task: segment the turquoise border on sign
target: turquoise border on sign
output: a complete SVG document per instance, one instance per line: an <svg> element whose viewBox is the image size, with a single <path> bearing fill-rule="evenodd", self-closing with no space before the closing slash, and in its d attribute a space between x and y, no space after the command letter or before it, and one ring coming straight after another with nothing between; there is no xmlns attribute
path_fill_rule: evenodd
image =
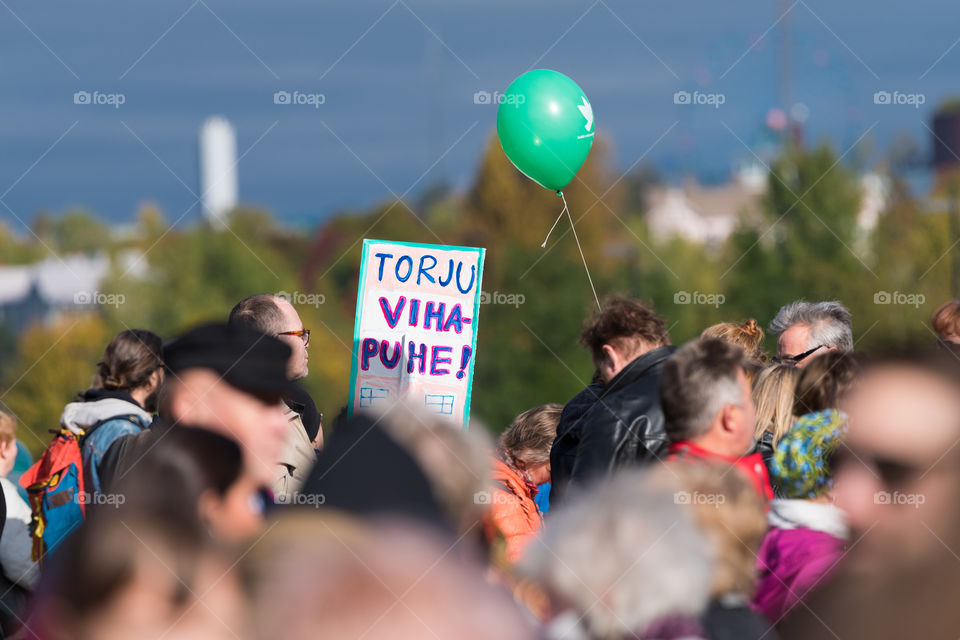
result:
<svg viewBox="0 0 960 640"><path fill-rule="evenodd" d="M477 278L474 303L472 351L468 374L469 380L464 405L463 429L468 430L472 391L473 378L477 352L478 321L483 269L486 248L418 243L412 242L363 239L362 253L357 293L357 303L355 316L350 384L347 412L348 418L354 415L355 392L358 373L359 353L359 322L362 315L364 299L359 294L364 291L367 269L367 263L371 247L376 245L407 246L445 251L477 252Z"/></svg>

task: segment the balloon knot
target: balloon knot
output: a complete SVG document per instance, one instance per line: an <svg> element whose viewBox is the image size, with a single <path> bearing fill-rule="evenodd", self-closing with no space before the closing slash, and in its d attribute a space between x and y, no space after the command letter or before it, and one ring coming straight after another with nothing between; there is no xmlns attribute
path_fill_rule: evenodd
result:
<svg viewBox="0 0 960 640"><path fill-rule="evenodd" d="M562 191L557 189L556 194L558 197L562 197Z"/></svg>

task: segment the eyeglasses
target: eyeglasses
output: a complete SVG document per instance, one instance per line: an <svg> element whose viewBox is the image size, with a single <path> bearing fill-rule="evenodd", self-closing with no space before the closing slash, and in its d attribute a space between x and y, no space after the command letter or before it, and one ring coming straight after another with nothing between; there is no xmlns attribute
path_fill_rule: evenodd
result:
<svg viewBox="0 0 960 640"><path fill-rule="evenodd" d="M303 341L305 346L309 346L310 338L310 329L303 329L299 330L280 332L275 335L289 335L296 336L300 337Z"/></svg>
<svg viewBox="0 0 960 640"><path fill-rule="evenodd" d="M818 350L827 346L821 344L809 350L794 356L773 357L773 362L779 364L797 364Z"/></svg>

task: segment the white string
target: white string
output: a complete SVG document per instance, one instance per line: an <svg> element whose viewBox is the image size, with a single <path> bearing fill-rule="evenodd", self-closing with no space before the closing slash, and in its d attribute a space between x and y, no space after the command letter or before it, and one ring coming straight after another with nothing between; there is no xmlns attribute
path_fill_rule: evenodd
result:
<svg viewBox="0 0 960 640"><path fill-rule="evenodd" d="M595 300L599 310L602 310L591 275L575 229L574 222L567 206L566 200L562 192L558 192L562 199L564 204L564 210L567 213L576 242L585 268L586 274L595 298Z"/></svg>
<svg viewBox="0 0 960 640"><path fill-rule="evenodd" d="M545 248L548 240L553 231L562 217L564 212L568 210L565 199L561 191L557 191L557 195L563 198L564 203L564 207L562 211L561 211L553 225L548 232L546 237L541 246L543 248Z"/></svg>

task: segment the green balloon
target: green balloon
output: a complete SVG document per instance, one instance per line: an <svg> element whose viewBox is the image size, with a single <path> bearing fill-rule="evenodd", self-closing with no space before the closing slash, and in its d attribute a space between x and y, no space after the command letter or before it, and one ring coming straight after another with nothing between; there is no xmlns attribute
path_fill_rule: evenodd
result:
<svg viewBox="0 0 960 640"><path fill-rule="evenodd" d="M567 76L553 70L539 69L527 72L513 81L501 98L497 114L497 132L502 148L509 159L522 173L546 188L558 191L566 187L583 164L592 146L594 135L594 127L592 107L580 87Z"/></svg>

